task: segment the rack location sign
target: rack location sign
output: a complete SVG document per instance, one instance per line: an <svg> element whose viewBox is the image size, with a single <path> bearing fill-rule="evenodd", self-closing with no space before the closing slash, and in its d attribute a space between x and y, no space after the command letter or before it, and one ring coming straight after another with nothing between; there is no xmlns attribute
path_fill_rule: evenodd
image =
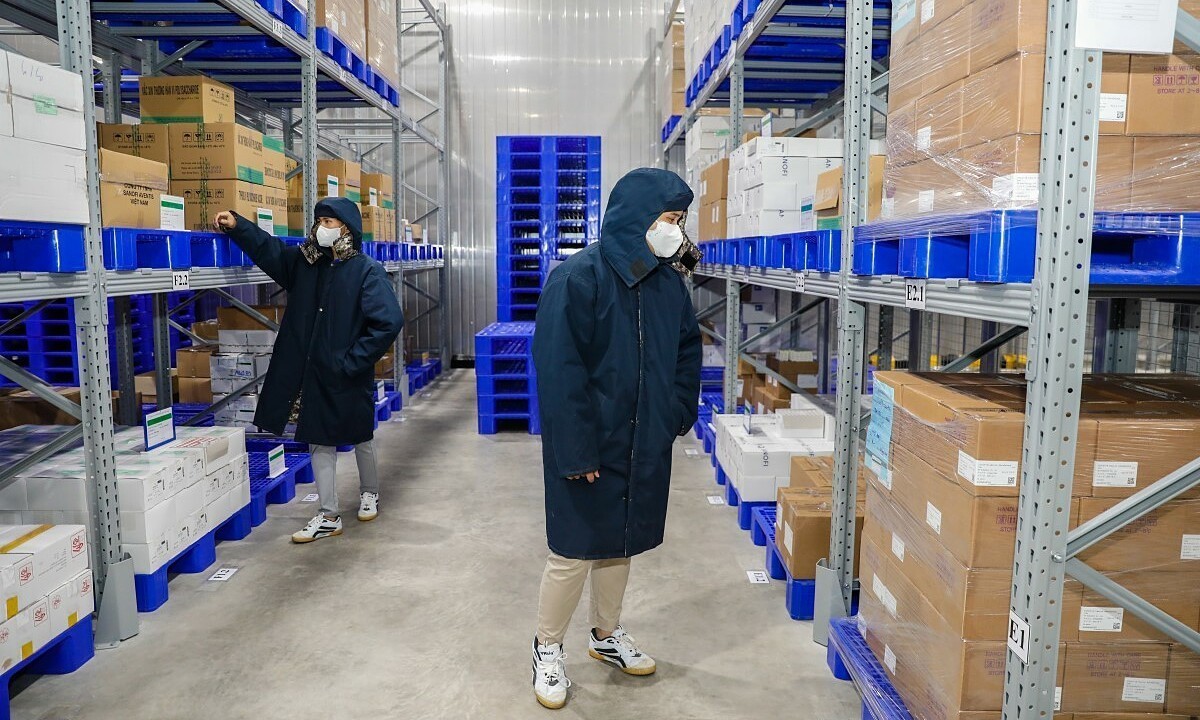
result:
<svg viewBox="0 0 1200 720"><path fill-rule="evenodd" d="M143 426L145 446L147 451L160 447L174 441L176 437L176 433L172 408L168 407L145 415Z"/></svg>
<svg viewBox="0 0 1200 720"><path fill-rule="evenodd" d="M285 446L281 444L269 450L268 455L269 470L268 471L269 477L273 478L277 477L286 471Z"/></svg>
<svg viewBox="0 0 1200 720"><path fill-rule="evenodd" d="M907 279L905 282L905 307L913 309L923 310L926 309L926 279Z"/></svg>
<svg viewBox="0 0 1200 720"><path fill-rule="evenodd" d="M1007 646L1024 664L1028 664L1029 639L1030 629L1028 624L1010 610L1010 619L1007 642Z"/></svg>
<svg viewBox="0 0 1200 720"><path fill-rule="evenodd" d="M190 271L174 271L172 274L172 289L176 291L190 289Z"/></svg>

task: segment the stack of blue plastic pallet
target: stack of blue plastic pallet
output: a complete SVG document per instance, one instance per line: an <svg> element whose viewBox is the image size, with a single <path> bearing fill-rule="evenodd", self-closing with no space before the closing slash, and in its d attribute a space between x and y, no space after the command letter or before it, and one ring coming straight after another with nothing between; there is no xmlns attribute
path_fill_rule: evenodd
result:
<svg viewBox="0 0 1200 720"><path fill-rule="evenodd" d="M530 322L495 323L477 334L475 340L479 434L494 434L502 430L521 429L533 434L540 434L540 424L535 371L532 354L534 324Z"/></svg>
<svg viewBox="0 0 1200 720"><path fill-rule="evenodd" d="M570 255L599 238L600 210L601 146L599 137L510 136L497 138L497 318L503 322L533 320L542 286L549 273L551 261Z"/></svg>

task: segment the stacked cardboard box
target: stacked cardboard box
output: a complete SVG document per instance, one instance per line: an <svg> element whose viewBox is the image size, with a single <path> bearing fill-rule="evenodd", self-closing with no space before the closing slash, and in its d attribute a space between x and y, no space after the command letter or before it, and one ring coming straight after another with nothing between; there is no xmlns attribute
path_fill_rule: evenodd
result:
<svg viewBox="0 0 1200 720"><path fill-rule="evenodd" d="M277 333L237 308L225 307L218 309L217 330L219 352L209 355L207 378L213 401L219 401L265 374L269 366ZM230 402L216 415L217 424L231 427L254 428L253 418L257 407L260 383L253 389ZM276 306L256 306L254 309L277 324L282 321L284 308ZM198 361L199 357L187 359Z"/></svg>
<svg viewBox="0 0 1200 720"><path fill-rule="evenodd" d="M397 0L364 0L365 21L365 40L367 48L367 62L377 74L382 76L392 87L398 90L400 85L399 78L398 36L397 21Z"/></svg>
<svg viewBox="0 0 1200 720"><path fill-rule="evenodd" d="M17 525L0 525L0 598L4 605L0 615L0 671L5 672L49 644L81 619L89 617L94 611L93 577L90 568L86 526L78 525L21 524Z"/></svg>
<svg viewBox="0 0 1200 720"><path fill-rule="evenodd" d="M833 458L828 456L814 457L796 456L791 459L790 485L777 490L776 543L784 564L794 579L813 579L818 561L828 556L831 525ZM856 525L856 553L860 544L857 539L861 537L866 481L865 474L860 470L859 481L859 497L856 505L858 521Z"/></svg>
<svg viewBox="0 0 1200 720"><path fill-rule="evenodd" d="M999 711L1002 691L1025 407L1024 382L1007 376L884 373L877 374L873 418L868 430L866 464L871 469L862 544L862 622L868 640L916 718L960 718ZM1200 415L1192 400L1200 396L1200 381L1174 376L1098 376L1085 378L1076 449L1073 501L1065 509L1072 525L1089 520L1126 497L1194 458ZM1195 657L1122 609L1070 579L1063 594L1059 679L1061 711L1080 713L1107 711L1194 714L1197 710ZM1200 528L1200 494L1193 490L1088 550L1081 558L1190 627L1200 626L1200 554L1190 551L1187 528Z"/></svg>
<svg viewBox="0 0 1200 720"><path fill-rule="evenodd" d="M992 208L1034 207L1037 201L1045 53L1046 0L962 0L937 4L935 12L915 14L911 2L893 7L896 44L893 49L887 138L889 161L884 192L883 217L906 218ZM1105 53L1101 85L1100 130L1096 207L1107 210L1194 209L1200 201L1196 188L1196 164L1184 161L1200 148L1200 113L1194 100L1200 81L1200 57L1186 53L1172 56L1134 56Z"/></svg>
<svg viewBox="0 0 1200 720"><path fill-rule="evenodd" d="M0 219L23 221L81 224L90 223L84 150L85 126L83 119L84 88L81 76L0 50L0 158L4 158L4 168L0 175Z"/></svg>
<svg viewBox="0 0 1200 720"><path fill-rule="evenodd" d="M204 347L180 348L176 353L176 365L179 387L179 398L181 403L190 404L211 404L213 400L212 376L210 363L213 353L211 349Z"/></svg>
<svg viewBox="0 0 1200 720"><path fill-rule="evenodd" d="M841 230L844 209L841 201L843 180L843 169L839 167L820 173L817 179L813 206L815 213L815 229L819 230L834 229ZM879 218L881 210L886 156L872 155L869 160L868 195L868 212L866 220L870 222Z"/></svg>
<svg viewBox="0 0 1200 720"><path fill-rule="evenodd" d="M672 117L685 115L686 109L685 90L689 79L684 66L684 56L685 32L683 23L671 23L660 45L660 54L661 62L658 79L658 95L660 107L660 125L664 126Z"/></svg>
<svg viewBox="0 0 1200 720"><path fill-rule="evenodd" d="M380 242L398 242L397 219L395 208L395 199L393 177L387 174L361 173L361 199L364 240Z"/></svg>
<svg viewBox="0 0 1200 720"><path fill-rule="evenodd" d="M350 49L353 54L364 61L367 56L367 38L366 15L362 0L316 0L316 17L317 26L328 30Z"/></svg>
<svg viewBox="0 0 1200 720"><path fill-rule="evenodd" d="M841 140L824 140L805 138L756 138L739 147L730 154L729 163L728 227L730 237L742 237L781 234L816 229L813 205L818 174L841 165L842 145Z"/></svg>
<svg viewBox="0 0 1200 720"><path fill-rule="evenodd" d="M104 227L148 228L155 229L162 227L162 209L163 197L169 188L168 166L162 163L102 148L99 153L101 217Z"/></svg>
<svg viewBox="0 0 1200 720"><path fill-rule="evenodd" d="M700 194L700 242L727 238L726 209L728 193L729 159L721 159L701 172Z"/></svg>

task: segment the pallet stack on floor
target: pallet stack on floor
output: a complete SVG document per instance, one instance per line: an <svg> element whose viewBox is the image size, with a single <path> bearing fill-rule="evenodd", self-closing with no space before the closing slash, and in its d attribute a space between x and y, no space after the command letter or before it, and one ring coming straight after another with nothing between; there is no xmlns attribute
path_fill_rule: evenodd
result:
<svg viewBox="0 0 1200 720"><path fill-rule="evenodd" d="M494 434L501 431L519 428L533 434L541 434L535 370L532 353L534 324L530 322L493 323L475 336L479 434Z"/></svg>
<svg viewBox="0 0 1200 720"><path fill-rule="evenodd" d="M497 138L497 317L501 322L530 321L534 318L541 290L554 262L573 254L599 238L601 177L600 137L507 136Z"/></svg>

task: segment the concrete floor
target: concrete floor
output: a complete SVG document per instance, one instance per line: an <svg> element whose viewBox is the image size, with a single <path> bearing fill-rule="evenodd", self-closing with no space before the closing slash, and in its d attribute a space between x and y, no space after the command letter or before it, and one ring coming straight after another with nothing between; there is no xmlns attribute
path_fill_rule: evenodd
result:
<svg viewBox="0 0 1200 720"><path fill-rule="evenodd" d="M39 678L13 699L13 717L22 720L140 720L330 718L340 720L398 718L636 718L648 720L808 717L835 720L859 718L859 702L851 685L833 679L824 665L824 650L811 642L811 624L790 621L783 607L784 584L750 585L745 571L763 567L763 554L736 525L733 508L709 505L705 496L716 491L708 458L691 437L678 442L666 545L635 559L622 622L659 663L653 678L629 678L587 657L585 600L567 642L571 702L556 715L537 706L531 693L529 647L545 550L539 440L526 434L476 435L473 373L457 370L378 432L383 482L382 516L371 525L348 521L345 536L297 547L287 540L316 510L303 485L292 504L270 507L270 518L246 540L218 546L218 566L240 568L228 583L208 583L205 576L177 576L170 583L170 601L156 613L141 616L141 634L69 676ZM339 469L344 510L351 513L357 492L352 456L343 456Z"/></svg>

